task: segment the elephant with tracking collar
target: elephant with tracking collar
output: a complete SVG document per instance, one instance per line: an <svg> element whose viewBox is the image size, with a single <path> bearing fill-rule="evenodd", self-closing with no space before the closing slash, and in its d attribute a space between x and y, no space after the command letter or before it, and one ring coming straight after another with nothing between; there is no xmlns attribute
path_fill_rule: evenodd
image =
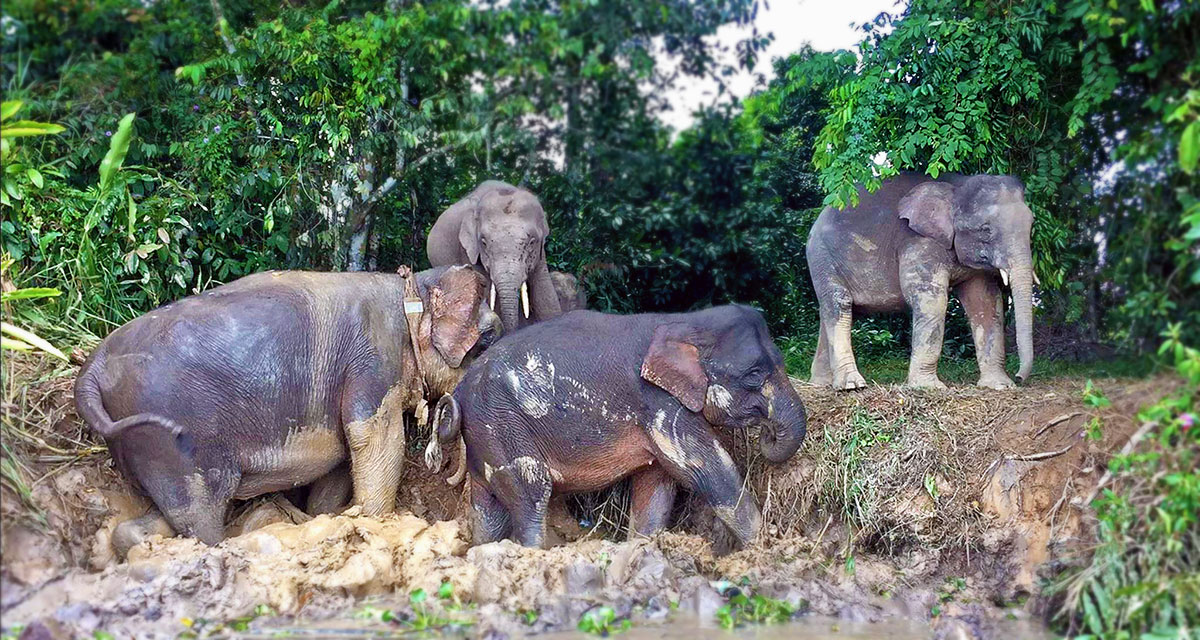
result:
<svg viewBox="0 0 1200 640"><path fill-rule="evenodd" d="M1015 312L1017 348L1020 360L1017 380L1027 380L1033 365L1032 328L1032 286L1035 282L1031 253L1031 231L1033 215L1024 198L1024 185L1010 176L944 174L936 180L923 174L903 173L885 181L875 194L859 189L860 204L843 212L827 207L815 221L808 238L806 256L820 308L820 334L811 369L811 382L843 390L865 387L851 348L851 317L858 312L890 312L912 310L912 343L908 385L945 388L937 376L949 293L953 290L964 308L972 331L980 373L979 386L1009 389L1014 384L1005 371L1004 289L1010 288Z"/></svg>
<svg viewBox="0 0 1200 640"><path fill-rule="evenodd" d="M472 364L453 394L439 400L434 420L441 443L453 442L461 434L466 442L471 495L473 543L481 544L511 536L525 546L543 546L546 533L546 515L552 492L587 492L602 489L625 477L633 477L630 535L651 533L667 526L678 484L700 494L743 545L755 538L761 517L733 462L716 437L715 427L760 427L759 446L767 461L784 462L796 452L806 435L806 412L784 369L782 356L771 340L761 313L735 304L692 313L617 315L578 310L505 336Z"/></svg>
<svg viewBox="0 0 1200 640"><path fill-rule="evenodd" d="M348 459L354 500L369 515L393 511L405 452L403 413L451 391L472 359L500 335L500 321L486 304L486 278L467 266L432 269L416 274L414 284L398 274L279 271L255 274L165 306L127 323L107 337L83 366L74 389L79 415L105 440L123 474L146 492L174 530L212 545L221 540L227 503L338 476L331 472ZM414 346L406 309L418 319Z"/></svg>
<svg viewBox="0 0 1200 640"><path fill-rule="evenodd" d="M532 322L557 317L562 311L547 265L544 247L549 231L545 212L535 195L528 191L503 182L491 180L483 183L440 215L427 236L427 254L432 266L463 264L473 265L489 277L492 285L490 299L507 331L513 331Z"/></svg>

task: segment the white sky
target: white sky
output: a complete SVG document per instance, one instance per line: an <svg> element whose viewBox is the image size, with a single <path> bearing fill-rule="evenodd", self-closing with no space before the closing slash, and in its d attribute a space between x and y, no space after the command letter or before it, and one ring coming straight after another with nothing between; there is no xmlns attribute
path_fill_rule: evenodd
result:
<svg viewBox="0 0 1200 640"><path fill-rule="evenodd" d="M772 32L775 38L758 62L753 74L744 73L726 80L735 96L744 97L755 89L755 76L761 73L768 81L772 75L772 59L790 54L807 41L817 50L853 49L864 34L858 26L873 19L882 12L900 12L903 8L904 0L765 0L760 2L756 24L760 33ZM677 84L676 95L669 97L673 109L660 115L661 119L679 132L692 123L692 113L698 106L712 103L717 96L717 83L711 79L685 78ZM750 30L726 26L717 31L717 39L732 52L735 43L749 35Z"/></svg>

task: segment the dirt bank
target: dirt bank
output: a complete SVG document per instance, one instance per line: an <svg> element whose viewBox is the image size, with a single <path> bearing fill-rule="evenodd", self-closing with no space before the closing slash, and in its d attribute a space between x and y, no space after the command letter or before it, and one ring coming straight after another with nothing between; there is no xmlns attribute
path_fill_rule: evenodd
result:
<svg viewBox="0 0 1200 640"><path fill-rule="evenodd" d="M775 468L755 456L752 433L729 439L764 510L765 532L752 548L721 556L708 541L713 519L703 506L683 500L676 529L649 540L613 543L599 526L581 540L546 550L523 549L507 542L471 548L461 523L462 495L421 471L415 447L408 464L399 515L377 520L348 513L297 523L269 499L238 509L227 541L210 549L190 540L154 538L132 550L127 562L115 562L107 537L116 521L141 514L147 504L127 491L70 410L70 374L34 370L23 399L6 395L6 437L18 426L24 435L6 446L0 606L5 625L42 621L64 637L103 630L121 637L167 637L214 629L213 623L261 614L250 627L316 620L361 624L365 606L416 617L427 607L446 620L472 620L471 634L540 632L574 627L584 612L602 603L640 623L667 618L711 621L727 580L818 614L853 621L903 619L929 623L944 637L991 637L1005 618L1038 618L1048 605L1037 597L1039 577L1090 539L1087 504L1103 475L1106 459L1137 431L1136 409L1170 390L1172 379L1099 382L1113 406L1094 410L1081 402L1082 381L1052 381L1004 392L959 388L934 393L880 386L846 395L797 384L810 413L810 435L799 457ZM620 525L621 499L598 497L586 517ZM434 594L446 582L455 595L414 606L407 595L417 588Z"/></svg>

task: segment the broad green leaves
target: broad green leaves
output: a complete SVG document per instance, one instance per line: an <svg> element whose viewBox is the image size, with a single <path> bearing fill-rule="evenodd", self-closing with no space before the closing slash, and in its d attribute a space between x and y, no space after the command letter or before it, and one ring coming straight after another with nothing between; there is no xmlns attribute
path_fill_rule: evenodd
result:
<svg viewBox="0 0 1200 640"><path fill-rule="evenodd" d="M1185 172L1192 173L1196 170L1197 164L1200 159L1200 120L1194 120L1184 130L1179 141L1178 156L1180 165Z"/></svg>
<svg viewBox="0 0 1200 640"><path fill-rule="evenodd" d="M129 113L122 118L115 133L111 137L109 149L99 166L100 186L101 193L105 193L111 189L115 175L119 171L128 151L133 135L133 124L135 117L135 113Z"/></svg>

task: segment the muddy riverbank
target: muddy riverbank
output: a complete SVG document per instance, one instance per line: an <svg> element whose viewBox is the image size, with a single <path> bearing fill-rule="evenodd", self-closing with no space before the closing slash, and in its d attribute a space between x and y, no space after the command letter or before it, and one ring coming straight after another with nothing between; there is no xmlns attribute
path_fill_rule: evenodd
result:
<svg viewBox="0 0 1200 640"><path fill-rule="evenodd" d="M69 376L47 376L30 386L38 415L27 410L23 423L46 447L39 452L17 447L10 454L24 484L5 481L0 606L7 631L24 624L50 638L110 633L117 637L173 637L326 628L393 630L462 621L459 632L481 638L572 630L587 612L610 606L612 625L631 623L634 637L705 637L682 630L711 625L733 593L757 594L788 603L814 638L838 625L841 638L856 625L877 623L876 635L909 625L891 637L1012 638L1015 623L1035 627L1054 609L1040 585L1088 547L1091 496L1104 481L1105 461L1137 431L1136 409L1170 389L1172 379L1100 382L1113 406L1096 410L1081 403L1082 380L1047 381L1004 393L963 387L934 393L879 386L849 395L797 385L810 413L810 435L800 454L785 466L771 467L755 455L752 433L728 439L764 513L764 532L752 547L727 554L722 536L711 536L712 518L703 506L681 498L675 528L648 540L625 541L615 534L623 517L621 491L573 503L556 534L562 544L546 550L525 549L508 542L471 547L462 521L463 495L420 467L419 442L412 448L397 516L366 518L354 512L306 519L268 499L241 506L231 514L230 539L211 549L191 540L152 538L118 562L108 538L115 523L144 512L146 501L131 495L70 410ZM415 604L411 594L419 589L429 597Z"/></svg>

